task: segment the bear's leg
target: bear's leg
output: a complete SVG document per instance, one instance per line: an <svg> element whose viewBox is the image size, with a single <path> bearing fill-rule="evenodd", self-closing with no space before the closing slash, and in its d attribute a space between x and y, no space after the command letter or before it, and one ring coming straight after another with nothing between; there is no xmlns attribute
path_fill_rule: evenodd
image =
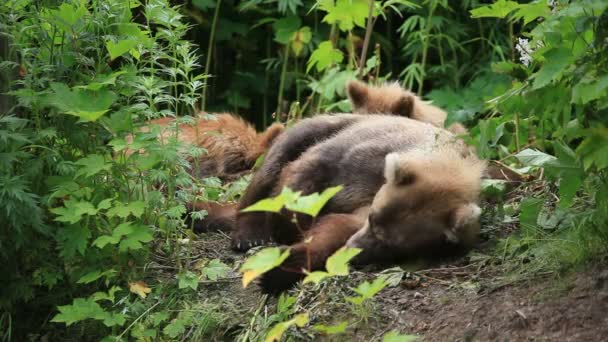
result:
<svg viewBox="0 0 608 342"><path fill-rule="evenodd" d="M348 116L328 119L322 118L305 120L278 136L270 149L261 168L255 173L250 184L239 202L235 233L233 235L232 245L234 249L244 251L248 249L267 242L271 240L273 229L273 216L263 212L252 212L244 213L240 211L261 200L272 196L274 191L279 184L282 171L287 164L297 159L312 146L327 139L349 125L356 121L357 116Z"/></svg>
<svg viewBox="0 0 608 342"><path fill-rule="evenodd" d="M287 259L278 267L266 273L261 277L260 285L265 293L278 293L288 289L305 276L303 270L312 271L323 269L327 258L344 245L348 239L360 229L365 224L365 217L360 215L350 214L329 214L321 218L306 234L304 238L301 242L289 247L290 253Z"/></svg>

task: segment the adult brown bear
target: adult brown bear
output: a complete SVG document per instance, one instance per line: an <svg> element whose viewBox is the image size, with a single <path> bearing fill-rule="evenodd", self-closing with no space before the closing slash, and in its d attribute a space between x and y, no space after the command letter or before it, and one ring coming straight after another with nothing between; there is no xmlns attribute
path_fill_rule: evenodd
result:
<svg viewBox="0 0 608 342"><path fill-rule="evenodd" d="M254 127L239 117L226 113L221 113L207 119L200 116L196 117L194 124L181 123L178 128L177 138L181 142L197 146L206 149L207 153L196 160L199 164L192 170L198 170L196 177L218 176L220 178L229 180L235 178L252 169L258 157L262 155L270 146L276 137L283 132L284 128L282 124L274 124L266 129L263 133L257 133ZM156 125L161 126L161 132L159 138L165 140L175 135L174 118L167 117L150 121L141 131L148 131L150 127ZM133 137L127 137L127 143L131 142Z"/></svg>
<svg viewBox="0 0 608 342"><path fill-rule="evenodd" d="M292 213L238 212L236 220L236 230L233 235L233 247L238 250L245 250L274 240L281 244L293 244L290 256L282 266L265 274L260 282L268 293L283 290L303 276L302 268L319 269L330 254L345 244L364 248L358 258L358 262L370 262L380 259L401 257L441 249L446 246L470 245L477 234L480 209L477 205L481 178L485 164L477 158L463 142L447 131L426 123L399 116L341 114L319 116L303 120L279 136L269 151L261 168L257 171L239 204L239 209L243 209L262 199L276 195L286 186L306 194L317 192L329 187L341 184L345 187L328 202L316 220L298 215L298 225L292 223Z"/></svg>

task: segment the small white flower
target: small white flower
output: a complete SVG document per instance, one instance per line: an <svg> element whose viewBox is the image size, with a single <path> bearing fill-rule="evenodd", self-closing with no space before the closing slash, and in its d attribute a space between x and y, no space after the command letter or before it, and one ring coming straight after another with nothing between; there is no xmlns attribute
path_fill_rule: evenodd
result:
<svg viewBox="0 0 608 342"><path fill-rule="evenodd" d="M520 62L526 66L527 68L529 65L532 60L531 54L533 51L531 47L530 48L529 40L524 38L518 38L518 42L515 47L518 52L519 52L520 56Z"/></svg>

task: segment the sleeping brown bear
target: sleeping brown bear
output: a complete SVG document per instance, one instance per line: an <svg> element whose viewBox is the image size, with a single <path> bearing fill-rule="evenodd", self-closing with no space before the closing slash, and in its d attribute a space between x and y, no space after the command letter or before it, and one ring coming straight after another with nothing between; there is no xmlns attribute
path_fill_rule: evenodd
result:
<svg viewBox="0 0 608 342"><path fill-rule="evenodd" d="M264 133L257 133L254 127L239 117L226 113L221 113L207 119L200 116L196 117L194 125L183 123L179 125L177 137L179 141L206 149L208 153L197 159L198 165L192 169L198 171L197 177L216 176L225 180L233 179L250 170L254 165L258 157L262 155L270 146L276 137L283 132L284 128L282 124L274 124L266 129ZM147 131L154 125L161 126L161 133L158 139L165 140L175 135L174 118L165 117L151 121L140 130ZM129 136L126 142L131 143L133 137ZM128 154L133 152L128 150Z"/></svg>
<svg viewBox="0 0 608 342"><path fill-rule="evenodd" d="M274 292L287 288L303 276L303 269L315 270L323 267L325 259L344 244L363 248L363 252L357 257L358 261L365 263L383 259L423 254L453 246L470 246L477 235L480 209L477 205L481 176L486 165L476 157L464 143L449 132L426 123L399 116L340 114L319 116L301 121L278 137L266 156L264 163L254 176L239 204L239 209L243 209L262 199L277 195L285 185L306 195L341 184L345 187L329 201L316 219L297 215L298 225L293 223L291 213L239 212L236 219L236 230L233 235L233 248L243 250L272 241L282 244L292 244L290 257L281 266L265 274L260 282L265 291Z"/></svg>
<svg viewBox="0 0 608 342"><path fill-rule="evenodd" d="M390 83L386 83L376 86L369 85L360 81L353 80L347 83L346 90L352 105L354 113L367 114L375 114L373 113L399 115L420 121L429 123L437 127L443 128L448 114L440 108L422 100L415 94L410 91L403 88L396 82ZM455 123L446 128L454 134L466 134L466 128L459 123Z"/></svg>

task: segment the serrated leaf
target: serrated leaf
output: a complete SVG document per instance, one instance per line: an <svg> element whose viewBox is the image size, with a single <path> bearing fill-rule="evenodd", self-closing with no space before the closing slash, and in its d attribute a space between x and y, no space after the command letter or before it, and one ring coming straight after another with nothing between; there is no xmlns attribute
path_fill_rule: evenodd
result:
<svg viewBox="0 0 608 342"><path fill-rule="evenodd" d="M96 154L92 154L75 162L76 165L80 166L80 169L76 172L76 176L81 176L90 177L97 174L102 171L109 171L113 165L109 162L106 162L104 157Z"/></svg>
<svg viewBox="0 0 608 342"><path fill-rule="evenodd" d="M124 39L117 42L111 41L106 42L106 47L110 56L110 60L113 60L134 49L139 45L139 41L135 39L131 38L129 39Z"/></svg>
<svg viewBox="0 0 608 342"><path fill-rule="evenodd" d="M548 51L544 54L546 61L538 72L533 75L534 78L533 89L538 89L543 87L550 83L551 81L559 79L565 69L572 64L572 55L571 50L562 47L558 48L555 48Z"/></svg>
<svg viewBox="0 0 608 342"><path fill-rule="evenodd" d="M218 259L212 259L201 271L202 275L208 279L212 281L225 277L226 275L231 269L230 267L222 262Z"/></svg>
<svg viewBox="0 0 608 342"><path fill-rule="evenodd" d="M306 72L308 73L314 67L316 67L316 70L320 72L326 69L333 64L337 64L341 63L344 57L342 52L339 50L334 48L331 41L325 41L319 44L317 49L313 51L307 63L307 67Z"/></svg>
<svg viewBox="0 0 608 342"><path fill-rule="evenodd" d="M134 282L129 282L129 291L139 296L143 299L145 299L149 293L151 293L152 290L142 281L138 281Z"/></svg>
<svg viewBox="0 0 608 342"><path fill-rule="evenodd" d="M77 251L83 256L86 249L88 240L91 236L91 232L90 229L84 226L75 225L69 227L63 228L59 231L57 236L60 243L61 250L60 254L66 258L72 258Z"/></svg>
<svg viewBox="0 0 608 342"><path fill-rule="evenodd" d="M316 217L325 204L336 194L343 189L342 185L337 186L325 189L321 194L315 193L305 196L301 196L297 198L295 202L286 204L286 207L290 210L310 215L311 216Z"/></svg>
<svg viewBox="0 0 608 342"><path fill-rule="evenodd" d="M179 289L190 288L195 291L198 287L198 278L196 274L190 271L180 273L177 277L178 279L178 285Z"/></svg>
<svg viewBox="0 0 608 342"><path fill-rule="evenodd" d="M289 249L282 252L280 248L276 247L272 247L263 249L247 259L241 267L239 271L243 273L242 283L244 288L247 287L250 282L262 274L281 264L289 255Z"/></svg>
<svg viewBox="0 0 608 342"><path fill-rule="evenodd" d="M331 25L336 23L341 31L350 31L356 26L365 27L366 20L369 10L369 2L366 0L339 0L335 1L332 0L328 1L319 1L319 8L329 13L321 20ZM373 16L377 16L378 10L374 8Z"/></svg>
<svg viewBox="0 0 608 342"><path fill-rule="evenodd" d="M522 201L520 205L521 212L520 215L520 225L522 229L537 226L538 217L543 207L544 199L532 198L527 198Z"/></svg>
<svg viewBox="0 0 608 342"><path fill-rule="evenodd" d="M64 323L68 326L81 321L89 319L98 320L105 320L112 316L107 312L97 303L91 299L80 298L76 298L71 305L59 306L58 309L60 313L53 317L52 322Z"/></svg>
<svg viewBox="0 0 608 342"><path fill-rule="evenodd" d="M309 315L306 313L296 315L293 319L283 322L277 323L270 331L267 335L265 339L266 342L280 341L283 334L288 328L295 325L299 327L303 327L305 325L309 322Z"/></svg>
<svg viewBox="0 0 608 342"><path fill-rule="evenodd" d="M282 44L289 44L293 36L299 29L301 25L301 20L298 16L292 15L278 20L273 23L273 27L275 31L275 36L274 40Z"/></svg>
<svg viewBox="0 0 608 342"><path fill-rule="evenodd" d="M152 235L149 227L142 225L137 225L132 227L132 231L124 236L124 238L119 245L119 249L121 252L125 252L129 250L137 250L143 247L142 243L146 243L153 240L153 235Z"/></svg>
<svg viewBox="0 0 608 342"><path fill-rule="evenodd" d="M335 276L345 276L349 274L348 263L352 258L359 254L363 250L356 248L342 247L328 258L326 262L326 269L330 275Z"/></svg>
<svg viewBox="0 0 608 342"><path fill-rule="evenodd" d="M145 208L145 203L142 201L134 201L127 204L120 202L115 202L114 207L107 211L107 217L114 217L127 218L130 214L137 218L139 218L143 215Z"/></svg>
<svg viewBox="0 0 608 342"><path fill-rule="evenodd" d="M470 11L472 18L493 17L498 18L504 18L510 13L519 8L520 6L516 1L499 0L490 5L482 6L474 9Z"/></svg>
<svg viewBox="0 0 608 342"><path fill-rule="evenodd" d="M101 89L98 91L90 91L76 88L72 91L66 84L60 83L51 83L51 88L53 91L46 99L49 104L54 106L64 113L79 117L81 121L95 121L108 111L117 98L117 94L105 89Z"/></svg>

